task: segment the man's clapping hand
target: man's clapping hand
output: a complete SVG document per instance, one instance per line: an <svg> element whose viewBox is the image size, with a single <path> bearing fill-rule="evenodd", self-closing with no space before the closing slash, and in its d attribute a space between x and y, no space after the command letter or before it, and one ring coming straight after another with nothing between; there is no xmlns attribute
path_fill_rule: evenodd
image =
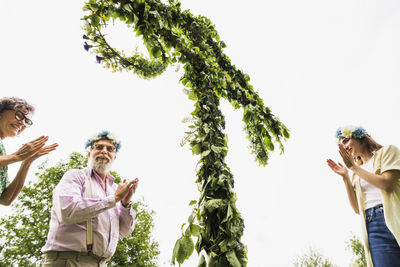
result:
<svg viewBox="0 0 400 267"><path fill-rule="evenodd" d="M118 186L114 194L115 200L117 202L121 201L123 205L128 205L132 196L134 193L137 187L138 183L138 178L133 179L135 180L127 181L125 178L122 183L118 184Z"/></svg>

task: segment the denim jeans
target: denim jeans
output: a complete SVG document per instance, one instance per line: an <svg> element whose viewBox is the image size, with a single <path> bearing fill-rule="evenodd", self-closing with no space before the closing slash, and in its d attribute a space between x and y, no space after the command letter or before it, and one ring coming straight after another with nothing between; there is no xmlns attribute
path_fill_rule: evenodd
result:
<svg viewBox="0 0 400 267"><path fill-rule="evenodd" d="M384 218L383 209L382 205L378 205L378 206L365 210L366 219L366 223L368 235L368 241L374 267L400 267L400 248L395 238L386 225Z"/></svg>

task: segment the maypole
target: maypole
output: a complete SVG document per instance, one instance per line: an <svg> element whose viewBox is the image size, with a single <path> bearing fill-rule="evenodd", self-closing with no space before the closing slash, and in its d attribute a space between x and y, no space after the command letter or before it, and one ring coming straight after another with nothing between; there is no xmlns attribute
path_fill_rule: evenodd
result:
<svg viewBox="0 0 400 267"><path fill-rule="evenodd" d="M205 251L208 256L208 261L202 255L198 266L228 266L239 267L247 265L246 246L241 242L244 226L244 222L237 209L233 175L225 162L228 149L224 117L219 108L220 98L228 100L236 109L243 108L243 119L252 152L259 164L265 166L268 161L269 151L274 151L274 144L278 144L282 153L283 149L282 141L289 137L289 131L271 112L250 84L248 75L235 67L224 53L225 43L219 39L218 34L210 20L202 16L195 16L187 10L181 10L179 1L169 0L169 4L165 4L158 0L89 0L83 7L86 12L84 29L85 49L95 53L97 62L114 71L129 71L143 78L151 78L162 74L170 64L181 63L185 72L180 80L187 90L189 99L195 101L193 111L190 115L190 125L185 140L190 144L192 152L200 157L197 169L197 178L196 182L199 186L200 196L198 201L192 201L193 211L182 231L182 235L176 242L173 252L172 262L183 263L196 249L198 253ZM129 56L109 45L102 32L110 21L119 20L132 28L133 33L141 37L149 53L149 59L138 53ZM193 236L198 238L196 244L192 241Z"/></svg>

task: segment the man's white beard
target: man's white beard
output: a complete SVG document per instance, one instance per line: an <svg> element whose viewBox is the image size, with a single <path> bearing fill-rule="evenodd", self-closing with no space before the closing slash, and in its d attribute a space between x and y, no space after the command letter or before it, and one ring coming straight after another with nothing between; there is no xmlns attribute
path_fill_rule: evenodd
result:
<svg viewBox="0 0 400 267"><path fill-rule="evenodd" d="M105 163L103 159L98 159L91 157L89 159L88 163L89 167L96 171L97 173L102 174L108 174L109 170L110 171L114 161L112 159L105 155L103 155L103 157L105 157L110 161L106 162ZM99 155L96 157L102 157Z"/></svg>

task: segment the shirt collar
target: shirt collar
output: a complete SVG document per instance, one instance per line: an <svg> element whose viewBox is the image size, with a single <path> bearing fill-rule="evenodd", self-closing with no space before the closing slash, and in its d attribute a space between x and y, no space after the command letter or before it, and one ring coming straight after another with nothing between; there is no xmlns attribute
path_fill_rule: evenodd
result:
<svg viewBox="0 0 400 267"><path fill-rule="evenodd" d="M95 172L92 168L88 167L88 171L90 175L91 176L95 177L97 181L101 182L102 181L101 178L96 171ZM111 185L112 185L115 179L112 175L108 173L106 176L106 180L110 186Z"/></svg>

